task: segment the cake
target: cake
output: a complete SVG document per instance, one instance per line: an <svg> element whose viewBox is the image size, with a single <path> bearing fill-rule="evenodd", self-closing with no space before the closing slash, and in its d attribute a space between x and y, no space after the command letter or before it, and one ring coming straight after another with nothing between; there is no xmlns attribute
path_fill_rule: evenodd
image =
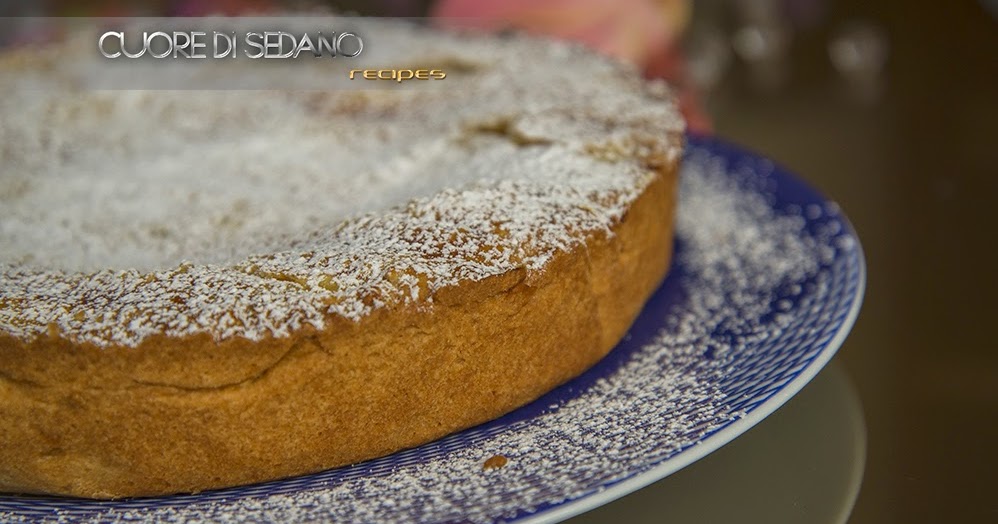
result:
<svg viewBox="0 0 998 524"><path fill-rule="evenodd" d="M314 91L112 91L87 89L84 52L18 51L0 55L0 84L0 154L0 491L108 498L192 492L304 474L390 454L484 422L524 405L589 368L615 346L667 271L683 124L666 85L645 81L631 69L568 44L525 37L458 35L392 22L367 22L396 64L427 64L448 73L435 87ZM374 51L350 63L362 67L384 65Z"/></svg>

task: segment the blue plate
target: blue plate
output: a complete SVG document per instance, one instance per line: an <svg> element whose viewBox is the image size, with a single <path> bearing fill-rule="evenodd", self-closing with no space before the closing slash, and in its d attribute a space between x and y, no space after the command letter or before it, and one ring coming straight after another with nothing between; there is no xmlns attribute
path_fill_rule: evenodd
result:
<svg viewBox="0 0 998 524"><path fill-rule="evenodd" d="M837 207L797 178L763 158L714 138L690 136L683 170L673 267L623 341L593 369L532 403L497 420L420 447L353 466L290 479L197 494L107 502L53 497L0 496L0 521L203 521L281 522L418 520L423 522L482 521L555 522L613 500L675 472L739 436L783 404L817 374L843 342L859 311L865 282L864 262L857 238ZM501 468L484 468L486 461L495 455L507 459Z"/></svg>

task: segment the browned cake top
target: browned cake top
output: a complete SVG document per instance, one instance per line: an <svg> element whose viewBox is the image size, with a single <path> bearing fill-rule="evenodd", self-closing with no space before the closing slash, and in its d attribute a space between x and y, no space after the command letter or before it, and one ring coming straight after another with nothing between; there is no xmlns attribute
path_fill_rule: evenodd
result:
<svg viewBox="0 0 998 524"><path fill-rule="evenodd" d="M87 57L64 55L13 75L0 75L0 144L4 158L0 180L0 330L26 340L55 330L73 341L133 347L153 333L176 337L206 332L216 338L284 336L308 323L322 329L330 314L357 320L379 307L412 303L431 307L436 290L520 268L540 272L553 254L583 242L588 234L608 231L652 179L654 167L676 159L683 123L663 84L645 84L615 64L561 43L521 38L465 37L422 31L398 23L369 21L396 63L460 64L447 79L431 89L336 90L325 92L93 91L79 88L67 65ZM357 58L356 67L381 63L374 52Z"/></svg>

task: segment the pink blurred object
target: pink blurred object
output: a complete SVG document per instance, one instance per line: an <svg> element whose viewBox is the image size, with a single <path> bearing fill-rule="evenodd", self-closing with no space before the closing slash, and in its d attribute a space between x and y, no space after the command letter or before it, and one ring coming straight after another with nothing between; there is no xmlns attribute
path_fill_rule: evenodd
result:
<svg viewBox="0 0 998 524"><path fill-rule="evenodd" d="M274 2L267 0L182 0L171 2L170 16L193 17L212 15L221 15L228 16L261 14L271 12L275 10Z"/></svg>
<svg viewBox="0 0 998 524"><path fill-rule="evenodd" d="M710 122L701 108L698 98L685 79L685 67L677 43L689 20L691 5L690 0L439 0L430 11L446 27L495 31L514 28L533 34L550 36L579 42L599 52L637 66L650 78L665 78L676 88L680 106L691 130L705 132L711 130Z"/></svg>

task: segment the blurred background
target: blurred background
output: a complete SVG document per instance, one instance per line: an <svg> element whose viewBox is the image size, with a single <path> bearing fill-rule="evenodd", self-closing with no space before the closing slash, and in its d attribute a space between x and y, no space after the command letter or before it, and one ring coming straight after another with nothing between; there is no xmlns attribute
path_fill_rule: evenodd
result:
<svg viewBox="0 0 998 524"><path fill-rule="evenodd" d="M389 0L291 3L266 0L0 2L0 16L42 15L81 16L243 14L292 8L334 7L337 11L365 15L464 17L446 23L496 30L514 28L577 40L641 67L648 76L667 78L676 85L692 128L714 133L769 156L813 183L842 206L858 231L866 253L869 276L864 308L851 335L836 358L859 392L867 427L867 459L863 483L850 523L998 522L998 346L990 330L998 319L998 29L998 2L990 0L944 2L825 0ZM0 34L0 43L18 43L31 34Z"/></svg>

